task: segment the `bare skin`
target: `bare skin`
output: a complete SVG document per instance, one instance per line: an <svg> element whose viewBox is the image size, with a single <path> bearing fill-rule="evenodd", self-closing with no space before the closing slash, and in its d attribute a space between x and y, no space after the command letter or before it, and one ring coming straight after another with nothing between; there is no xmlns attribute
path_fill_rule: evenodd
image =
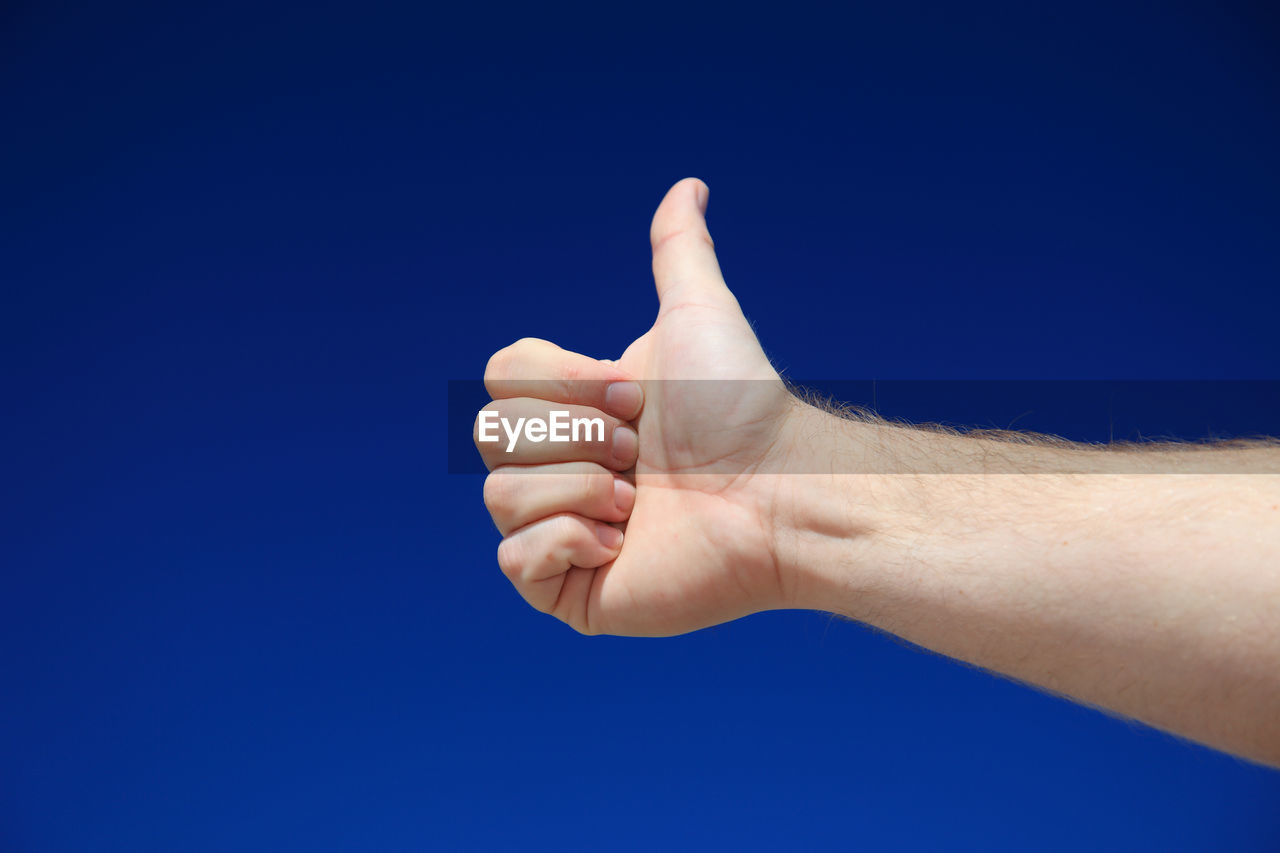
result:
<svg viewBox="0 0 1280 853"><path fill-rule="evenodd" d="M653 270L661 305L655 323L613 363L565 351L546 341L524 339L494 354L484 377L497 412L514 416L566 409L607 420L612 443L519 443L514 452L477 443L490 470L484 499L501 533L498 564L529 603L587 634L674 635L770 609L823 609L875 625L929 648L1262 762L1280 765L1280 452L1273 446L1133 453L983 440L839 417L800 402L782 385L721 275L704 217L708 189L690 178L673 186L652 220Z"/></svg>

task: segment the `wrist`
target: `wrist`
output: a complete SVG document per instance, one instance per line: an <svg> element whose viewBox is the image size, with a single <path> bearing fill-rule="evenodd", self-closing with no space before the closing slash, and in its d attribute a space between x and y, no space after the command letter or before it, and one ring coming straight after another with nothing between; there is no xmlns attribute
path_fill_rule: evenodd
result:
<svg viewBox="0 0 1280 853"><path fill-rule="evenodd" d="M832 611L864 621L885 578L908 571L908 556L902 538L905 531L920 527L914 517L919 494L919 477L890 473L887 442L893 441L886 425L841 417L798 402L785 428L786 461L777 478L770 510L774 559L789 608Z"/></svg>

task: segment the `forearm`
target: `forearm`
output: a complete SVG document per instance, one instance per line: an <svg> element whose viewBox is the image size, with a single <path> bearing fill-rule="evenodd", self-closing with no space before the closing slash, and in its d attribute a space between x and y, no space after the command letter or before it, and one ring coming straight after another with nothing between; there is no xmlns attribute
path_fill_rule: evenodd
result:
<svg viewBox="0 0 1280 853"><path fill-rule="evenodd" d="M1169 474L1170 470L1233 470L1277 458L1275 448L1202 451L1236 456L1211 458L1176 449L1177 459L1149 455L1143 461L1068 446L980 446L980 439L848 421L811 410L804 422L808 471L822 458L840 460L831 473L784 477L776 512L778 560L796 606L834 611L943 653L1255 759L1280 765L1280 474Z"/></svg>

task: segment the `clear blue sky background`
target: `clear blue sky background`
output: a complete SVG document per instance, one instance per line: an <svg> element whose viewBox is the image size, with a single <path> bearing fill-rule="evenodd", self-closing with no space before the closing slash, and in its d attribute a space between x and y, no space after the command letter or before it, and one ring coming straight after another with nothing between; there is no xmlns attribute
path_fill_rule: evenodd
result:
<svg viewBox="0 0 1280 853"><path fill-rule="evenodd" d="M478 377L490 351L527 334L604 357L648 326L656 306L648 270L647 222L667 186L692 173L712 186L710 218L725 272L773 359L795 376L846 378L1280 378L1275 295L1280 279L1280 28L1267 3L1024 3L622 7L441 8L429 3L14 3L0 6L0 441L0 852L517 849L1275 850L1280 844L1280 775L1063 702L813 613L772 613L669 641L585 638L527 608L497 570L478 477L445 473L445 379Z"/></svg>

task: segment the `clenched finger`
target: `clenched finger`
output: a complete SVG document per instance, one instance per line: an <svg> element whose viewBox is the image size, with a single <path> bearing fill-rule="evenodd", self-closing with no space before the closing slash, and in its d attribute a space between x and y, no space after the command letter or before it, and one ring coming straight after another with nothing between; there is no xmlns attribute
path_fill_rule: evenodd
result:
<svg viewBox="0 0 1280 853"><path fill-rule="evenodd" d="M640 384L614 364L565 350L548 341L525 337L491 356L485 372L485 386L493 400L520 397L533 397L561 403L589 406L606 412L624 420L631 420L638 416L643 405L643 393Z"/></svg>
<svg viewBox="0 0 1280 853"><path fill-rule="evenodd" d="M506 537L499 545L497 557L500 568L530 605L543 612L550 612L554 609L567 574L571 568L590 569L605 565L617 557L622 547L623 533L607 524L570 513L563 513L531 524Z"/></svg>
<svg viewBox="0 0 1280 853"><path fill-rule="evenodd" d="M571 462L536 466L503 466L495 468L484 482L484 501L496 525L503 535L533 522L561 512L569 512L607 522L622 522L628 518L635 501L636 487L615 473L597 464L588 462Z"/></svg>
<svg viewBox="0 0 1280 853"><path fill-rule="evenodd" d="M613 470L626 470L635 464L638 454L638 438L634 429L620 420L596 409L529 398L500 399L486 405L477 416L473 432L474 441L489 470L507 464L532 465L574 461L591 461Z"/></svg>

